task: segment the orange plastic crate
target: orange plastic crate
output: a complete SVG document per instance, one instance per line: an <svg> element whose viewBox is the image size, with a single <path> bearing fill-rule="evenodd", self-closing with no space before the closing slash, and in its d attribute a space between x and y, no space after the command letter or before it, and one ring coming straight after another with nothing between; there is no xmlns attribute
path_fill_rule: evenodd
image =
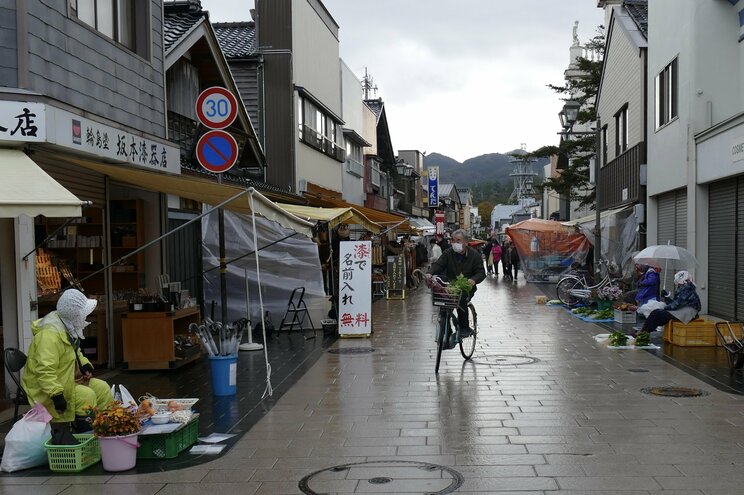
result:
<svg viewBox="0 0 744 495"><path fill-rule="evenodd" d="M687 324L677 321L671 321L664 327L664 340L678 346L715 346L719 345L714 322L700 318L691 321Z"/></svg>

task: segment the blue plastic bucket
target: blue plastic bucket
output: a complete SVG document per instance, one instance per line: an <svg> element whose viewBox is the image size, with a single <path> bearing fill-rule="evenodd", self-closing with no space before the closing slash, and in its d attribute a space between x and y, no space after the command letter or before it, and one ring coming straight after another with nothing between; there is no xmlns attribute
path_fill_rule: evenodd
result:
<svg viewBox="0 0 744 495"><path fill-rule="evenodd" d="M209 356L211 371L211 379L213 395L218 396L229 396L236 395L237 367L237 355L229 356Z"/></svg>

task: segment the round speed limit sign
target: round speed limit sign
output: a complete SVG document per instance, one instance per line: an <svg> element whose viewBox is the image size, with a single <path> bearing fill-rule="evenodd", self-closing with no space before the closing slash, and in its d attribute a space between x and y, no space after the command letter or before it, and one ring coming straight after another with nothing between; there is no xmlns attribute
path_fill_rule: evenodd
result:
<svg viewBox="0 0 744 495"><path fill-rule="evenodd" d="M236 118L238 109L238 103L236 97L224 87L214 87L208 88L201 92L196 101L196 113L199 120L202 124L211 129L223 129L231 125Z"/></svg>

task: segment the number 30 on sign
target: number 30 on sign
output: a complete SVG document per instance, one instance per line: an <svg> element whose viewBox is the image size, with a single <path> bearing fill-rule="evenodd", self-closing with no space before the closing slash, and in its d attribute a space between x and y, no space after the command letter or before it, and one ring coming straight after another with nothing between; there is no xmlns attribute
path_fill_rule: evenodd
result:
<svg viewBox="0 0 744 495"><path fill-rule="evenodd" d="M231 125L237 116L238 108L238 103L236 97L225 88L215 86L205 90L197 97L195 108L198 119L202 124L211 129L223 129Z"/></svg>

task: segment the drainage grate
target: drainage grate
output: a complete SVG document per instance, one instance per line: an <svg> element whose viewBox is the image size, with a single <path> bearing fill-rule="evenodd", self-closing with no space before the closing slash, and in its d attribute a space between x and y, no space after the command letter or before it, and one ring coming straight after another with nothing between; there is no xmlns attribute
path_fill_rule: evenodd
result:
<svg viewBox="0 0 744 495"><path fill-rule="evenodd" d="M481 355L471 361L475 364L491 366L515 366L531 364L538 362L538 359L530 356L522 355Z"/></svg>
<svg viewBox="0 0 744 495"><path fill-rule="evenodd" d="M626 370L629 372L636 373L644 373L649 371L648 369L636 368L631 368Z"/></svg>
<svg viewBox="0 0 744 495"><path fill-rule="evenodd" d="M680 398L689 397L697 397L709 395L709 392L699 389L680 387L649 387L641 389L641 392L646 394L659 396Z"/></svg>
<svg viewBox="0 0 744 495"><path fill-rule="evenodd" d="M380 485L391 483L395 481L405 481L406 491L412 493L420 493L428 495L441 495L453 493L463 484L464 478L459 472L449 467L423 462L399 460L391 460L387 461L372 461L344 464L323 469L312 473L306 476L299 482L298 487L302 493L309 495L320 495L322 491L315 491L311 486L315 478L323 473L347 471L345 480L366 480L369 484ZM328 481L329 476L322 476L319 482ZM430 474L422 476L422 470ZM395 472L395 477L389 476Z"/></svg>
<svg viewBox="0 0 744 495"><path fill-rule="evenodd" d="M377 351L373 348L363 347L350 347L348 348L340 348L332 349L328 350L329 353L336 354L342 354L346 355L357 354L367 354Z"/></svg>

